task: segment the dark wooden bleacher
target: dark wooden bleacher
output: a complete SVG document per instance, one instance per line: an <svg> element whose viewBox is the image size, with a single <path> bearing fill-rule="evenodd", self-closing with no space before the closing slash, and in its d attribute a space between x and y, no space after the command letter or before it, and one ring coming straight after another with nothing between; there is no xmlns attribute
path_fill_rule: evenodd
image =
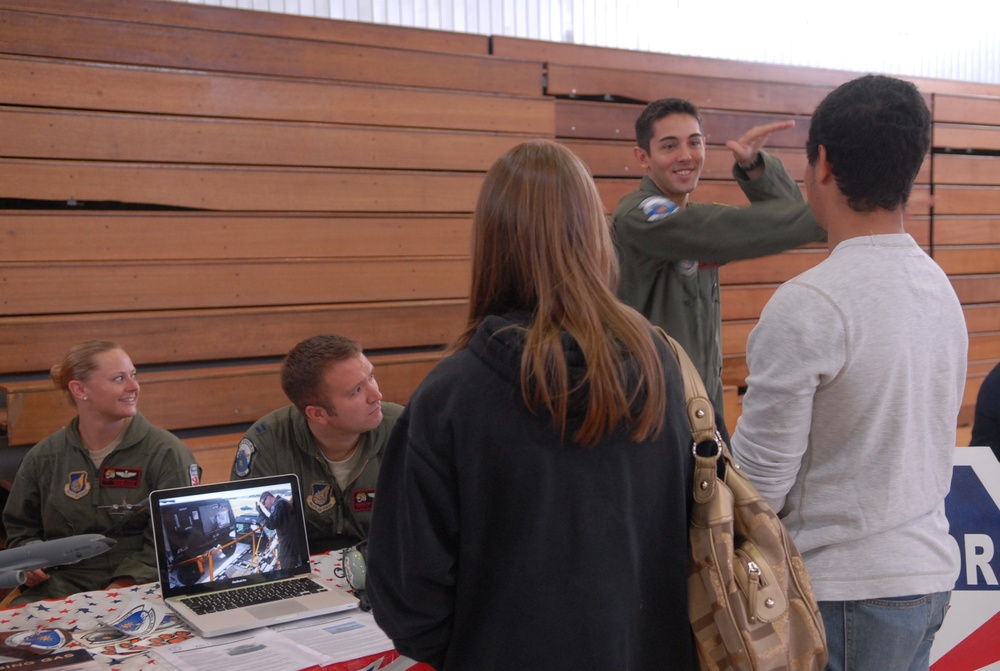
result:
<svg viewBox="0 0 1000 671"><path fill-rule="evenodd" d="M933 144L936 152L933 157L935 183L933 228L934 258L949 275L964 306L970 339L968 380L959 425L971 423L977 393L984 377L1000 360L1000 154L1000 92L995 91L990 95L943 94L935 96Z"/></svg>
<svg viewBox="0 0 1000 671"><path fill-rule="evenodd" d="M0 197L13 204L76 204L58 209L10 209L3 212L0 295L0 385L5 391L4 427L8 446L30 445L65 422L71 411L43 374L74 342L97 336L121 341L141 370L143 412L155 423L186 436L211 480L226 477L240 427L285 402L276 378L280 357L302 337L337 331L364 343L386 398L403 403L465 320L469 274L469 218L482 175L498 154L525 138L551 135L552 103L541 95L539 65L487 56L487 39L456 39L470 48L443 50L410 47L442 36L391 29L378 34L412 36L388 49L365 28L361 43L352 24L279 19L269 34L256 13L193 8L175 3L54 2L0 2L0 27L13 36L0 52L0 122L6 130L0 157Z"/></svg>
<svg viewBox="0 0 1000 671"><path fill-rule="evenodd" d="M633 125L644 101L659 97L686 97L700 106L709 147L705 170L694 198L700 201L742 204L744 199L730 177L731 157L723 142L739 137L750 126L779 119L794 118L796 127L770 137L768 148L782 159L794 178L802 180L805 162L803 149L810 111L829 89L858 75L830 70L749 64L494 37L494 54L539 58L546 63L547 94L561 96L556 105L556 136L588 160L608 207L634 188ZM1000 358L1000 317L991 309L1000 292L1000 240L993 222L1000 213L1000 157L968 155L1000 147L1000 89L991 85L911 78L921 89L935 116L935 136L933 148L918 177L908 206L907 230L948 272L965 307L970 335L970 373L958 425L965 428L971 421L975 395L983 376ZM747 372L745 360L746 337L777 285L825 258L825 247L816 245L766 258L733 262L721 268L724 360L723 381L727 388L727 417L731 425L739 413L738 401L732 402L733 389L743 389ZM959 216L948 238L937 225L941 212ZM961 215L986 215L981 219Z"/></svg>
<svg viewBox="0 0 1000 671"><path fill-rule="evenodd" d="M830 90L854 73L775 66L326 20L150 0L0 0L0 204L0 386L0 420L8 450L24 448L61 425L72 414L44 373L76 341L104 337L120 341L140 368L143 411L151 420L181 434L206 468L206 480L225 479L242 426L285 402L275 376L281 357L296 342L315 333L339 332L362 341L387 399L403 403L463 325L467 308L471 212L483 174L503 150L530 137L554 138L572 148L590 167L609 212L635 185L641 171L633 156L635 118L646 101L665 96L688 97L701 106L710 150L695 200L744 204L724 143L758 123L794 118L796 127L773 136L768 146L800 181L806 168L803 147L812 108ZM916 79L935 113L934 147L914 190L907 227L949 274L963 303L970 332L969 382L959 424L968 424L978 384L1000 357L1000 94L997 86ZM779 255L727 264L721 271L727 417L733 427L746 374L745 338L777 285L824 258L826 248L816 245Z"/></svg>
<svg viewBox="0 0 1000 671"><path fill-rule="evenodd" d="M223 421L228 425L248 424L275 408L287 404L278 382L278 362L222 366L187 366L142 373L140 379L143 414L154 424L173 431L218 424ZM44 380L6 384L8 416L8 441L14 445L33 444L70 420L75 413L64 394ZM441 357L436 351L419 354L372 355L371 360L377 369L380 388L385 397L405 400L411 391ZM189 444L210 480L228 476L239 434L228 430L200 436L194 445Z"/></svg>

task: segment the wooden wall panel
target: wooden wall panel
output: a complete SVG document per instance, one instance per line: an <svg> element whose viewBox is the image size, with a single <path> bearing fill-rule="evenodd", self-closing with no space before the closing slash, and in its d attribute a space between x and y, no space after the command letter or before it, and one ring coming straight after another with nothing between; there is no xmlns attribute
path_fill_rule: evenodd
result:
<svg viewBox="0 0 1000 671"><path fill-rule="evenodd" d="M360 22L315 19L268 11L232 10L208 6L192 8L185 4L165 1L103 0L99 2L80 2L76 0L0 0L0 7L57 15L132 21L202 29L209 29L265 36L277 36L336 42L377 45L391 44L398 48L415 49L435 52L486 55L490 48L488 36L426 29L417 30L401 27L369 24Z"/></svg>
<svg viewBox="0 0 1000 671"><path fill-rule="evenodd" d="M951 281L959 298L963 305L991 303L1000 303L1000 284L997 280L997 276L993 274L987 275L977 275L955 276L951 277Z"/></svg>
<svg viewBox="0 0 1000 671"><path fill-rule="evenodd" d="M356 339L368 350L411 348L431 348L453 341L466 324L469 303L464 297L453 299L390 301L355 303L285 305L271 307L225 308L98 312L0 317L0 368L5 374L44 371L64 356L69 347L78 340L111 339L124 347L138 367L154 364L182 364L186 362L281 357L303 339L322 333L335 333Z"/></svg>
<svg viewBox="0 0 1000 671"><path fill-rule="evenodd" d="M404 400L466 322L470 266L471 214L484 173L502 151L530 137L561 140L588 163L608 211L636 186L641 173L633 154L635 120L645 101L667 95L688 97L700 106L709 151L694 201L745 205L747 201L731 177L732 158L723 145L757 124L792 118L797 125L770 138L767 146L802 184L810 114L823 95L855 74L313 19L147 0L0 0L0 279L0 388L0 422L17 445L43 435L65 416L53 411L44 371L75 342L89 338L118 339L145 371L143 410L152 420L182 431L205 432L197 446L223 478L233 450L233 428L285 402L274 382L279 359L296 342L315 333L338 332L358 338L380 365L379 381L392 400ZM1000 96L996 86L914 79L933 106L935 152L922 168L909 207L906 228L949 274L963 305L971 336L968 396L1000 353L1000 157ZM732 413L746 376L745 342L762 309L779 284L825 258L824 244L769 257L726 264L720 272L727 406ZM190 399L213 397L197 408Z"/></svg>
<svg viewBox="0 0 1000 671"><path fill-rule="evenodd" d="M545 62L582 65L631 71L636 70L658 73L671 72L707 78L756 80L828 86L834 87L858 76L858 73L820 68L765 64L723 59L686 57L678 55L589 46L501 36L492 36L492 53L502 57L532 59ZM997 95L996 85L971 82L911 77L905 77L925 93L945 94L965 98L972 98Z"/></svg>
<svg viewBox="0 0 1000 671"><path fill-rule="evenodd" d="M1000 245L992 246L940 247L935 250L934 258L943 269L950 275L957 275L990 273L1000 267Z"/></svg>
<svg viewBox="0 0 1000 671"><path fill-rule="evenodd" d="M939 184L952 184L972 186L981 185L1000 185L1000 158L989 156L968 156L949 154L939 154L934 157L935 182Z"/></svg>
<svg viewBox="0 0 1000 671"><path fill-rule="evenodd" d="M949 275L963 305L970 337L969 346L970 370L959 425L971 422L977 393L984 376L1000 359L1000 155L1000 96L936 95L934 110L934 146L937 153L934 157L934 175L936 183L933 234L935 259Z"/></svg>
<svg viewBox="0 0 1000 671"><path fill-rule="evenodd" d="M567 65L549 62L546 69L546 94L554 96L580 97L611 96L646 102L665 96L660 92L669 92L670 96L687 98L700 107L740 111L782 114L809 114L831 89L830 87L790 84L738 79L714 80L680 74L628 71L607 68Z"/></svg>
<svg viewBox="0 0 1000 671"><path fill-rule="evenodd" d="M963 126L952 124L935 124L933 146L961 149L974 149L995 151L1000 150L1000 126Z"/></svg>
<svg viewBox="0 0 1000 671"><path fill-rule="evenodd" d="M615 140L626 141L633 145L635 141L634 123L643 110L644 104L624 103L613 103L559 98L555 102L556 136L568 138ZM702 129L709 144L723 144L726 140L738 138L747 130L755 126L789 118L797 123L794 127L774 134L768 139L767 146L772 149L778 147L804 149L808 129L809 117L804 115L793 115L769 113L754 114L750 113L722 111L707 108L701 109Z"/></svg>
<svg viewBox="0 0 1000 671"><path fill-rule="evenodd" d="M0 159L0 183L4 184L4 196L11 198L62 201L107 201L210 210L251 211L412 213L471 212L483 177L482 173L356 170L219 166L190 167L167 164L56 161L52 160Z"/></svg>
<svg viewBox="0 0 1000 671"><path fill-rule="evenodd" d="M532 96L540 94L542 73L539 64L493 57L399 49L388 47L236 33L225 31L74 16L0 9L0 32L5 35L4 51L30 56L274 76L360 82Z"/></svg>
<svg viewBox="0 0 1000 671"><path fill-rule="evenodd" d="M984 215L991 216L1000 213L1000 187L983 187L953 186L936 186L934 194L934 207L935 215Z"/></svg>
<svg viewBox="0 0 1000 671"><path fill-rule="evenodd" d="M98 63L33 58L0 54L0 103L70 109L181 115L242 119L357 124L403 128L428 128L547 134L554 128L554 103L550 100L496 95L482 92L459 92L440 89L415 89L369 84L230 74L207 71L176 70Z"/></svg>
<svg viewBox="0 0 1000 671"><path fill-rule="evenodd" d="M62 263L57 267L47 264L22 263L5 265L0 276L0 315L53 314L75 312L104 312L118 310L156 310L192 308L247 307L266 305L321 304L341 302L417 300L461 298L469 294L470 261L466 258L422 258L390 257L380 259L301 260L293 264L280 261L161 261L102 263Z"/></svg>
<svg viewBox="0 0 1000 671"><path fill-rule="evenodd" d="M0 263L81 261L225 260L258 260L381 257L404 255L412 257L468 256L471 249L471 214L451 215L317 213L238 212L60 211L0 211Z"/></svg>
<svg viewBox="0 0 1000 671"><path fill-rule="evenodd" d="M996 304L988 304L968 305L964 306L964 311L966 319L967 327L970 333L983 332L1000 331L1000 303ZM997 351L998 358L1000 358L1000 351Z"/></svg>
<svg viewBox="0 0 1000 671"><path fill-rule="evenodd" d="M269 166L458 171L486 171L499 154L534 136L489 133L430 130L409 130L309 123L295 123L66 111L0 106L0 127L4 127L3 156L14 158L41 158L100 161ZM44 135L34 132L39 128L49 129Z"/></svg>
<svg viewBox="0 0 1000 671"><path fill-rule="evenodd" d="M1000 244L1000 213L996 216L959 217L935 216L934 221L934 238L935 244L944 245L993 244Z"/></svg>
<svg viewBox="0 0 1000 671"><path fill-rule="evenodd" d="M240 366L178 369L139 374L141 411L152 424L171 430L211 425L226 417L230 423L250 423L273 409L289 404L280 388L278 363L263 363ZM0 390L6 398L7 416L6 434L9 445L31 445L57 430L73 417L74 411L64 393L47 381L0 384ZM373 355L369 358L376 367L381 392L388 402L406 403L413 388L440 359L440 352L412 355Z"/></svg>
<svg viewBox="0 0 1000 671"><path fill-rule="evenodd" d="M983 90L988 95L951 95L944 93L939 93L934 97L933 116L935 122L949 124L963 124L1000 126L1000 92L996 91L995 87L987 87Z"/></svg>

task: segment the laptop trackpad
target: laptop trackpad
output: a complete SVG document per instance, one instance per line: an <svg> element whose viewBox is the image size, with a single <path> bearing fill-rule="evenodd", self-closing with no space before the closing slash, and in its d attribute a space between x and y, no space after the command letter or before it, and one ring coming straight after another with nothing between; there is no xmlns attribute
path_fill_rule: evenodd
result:
<svg viewBox="0 0 1000 671"><path fill-rule="evenodd" d="M265 619L298 613L307 609L299 603L293 600L282 600L271 603L248 607L247 610L250 614L259 619Z"/></svg>

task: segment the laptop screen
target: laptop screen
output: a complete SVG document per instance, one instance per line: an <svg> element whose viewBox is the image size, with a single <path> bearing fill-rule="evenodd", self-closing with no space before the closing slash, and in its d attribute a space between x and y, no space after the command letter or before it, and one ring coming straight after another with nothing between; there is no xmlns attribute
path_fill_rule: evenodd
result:
<svg viewBox="0 0 1000 671"><path fill-rule="evenodd" d="M164 598L203 593L251 583L258 583L310 572L309 553L296 475L277 476L156 491L149 496L160 583Z"/></svg>

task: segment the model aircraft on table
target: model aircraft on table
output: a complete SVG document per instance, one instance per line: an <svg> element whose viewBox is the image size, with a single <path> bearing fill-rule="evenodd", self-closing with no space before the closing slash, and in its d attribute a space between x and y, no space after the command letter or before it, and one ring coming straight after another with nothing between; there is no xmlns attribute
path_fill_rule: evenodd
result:
<svg viewBox="0 0 1000 671"><path fill-rule="evenodd" d="M16 548L0 550L0 588L11 588L21 586L26 581L26 573L33 570L75 563L108 551L117 542L101 534L85 534L47 541L35 541Z"/></svg>

